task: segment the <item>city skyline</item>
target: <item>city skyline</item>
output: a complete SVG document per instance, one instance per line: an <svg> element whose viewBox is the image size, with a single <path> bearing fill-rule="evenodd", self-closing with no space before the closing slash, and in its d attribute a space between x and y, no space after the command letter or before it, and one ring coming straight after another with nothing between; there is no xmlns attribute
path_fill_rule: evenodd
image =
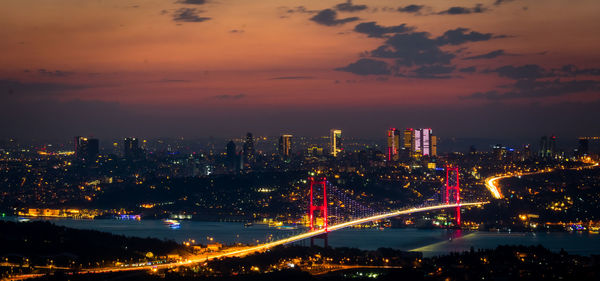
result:
<svg viewBox="0 0 600 281"><path fill-rule="evenodd" d="M244 1L108 1L88 3L62 0L51 3L9 2L1 12L0 49L6 55L1 59L0 80L2 137L61 137L67 135L94 135L102 138L127 135L162 136L228 136L233 130L275 135L293 128L291 134L315 136L330 128L342 128L351 136L373 136L391 127L431 127L441 136L528 138L549 134L570 138L599 134L598 119L600 61L598 54L600 38L595 31L600 25L595 17L600 10L598 1L583 1L570 6L561 1L462 1L450 3L446 1L325 1L318 3L309 1L248 3Z"/></svg>

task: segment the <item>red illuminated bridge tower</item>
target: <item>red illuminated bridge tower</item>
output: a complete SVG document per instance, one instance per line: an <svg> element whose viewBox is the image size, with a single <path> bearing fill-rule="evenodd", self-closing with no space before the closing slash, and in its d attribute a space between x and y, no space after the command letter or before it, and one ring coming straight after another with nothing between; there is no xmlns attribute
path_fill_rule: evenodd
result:
<svg viewBox="0 0 600 281"><path fill-rule="evenodd" d="M446 181L444 203L447 204L460 204L460 197L459 176L459 172L457 166L446 165ZM460 227L460 208L458 205L456 208L456 225Z"/></svg>
<svg viewBox="0 0 600 281"><path fill-rule="evenodd" d="M327 206L327 194L326 185L327 181L325 177L309 177L310 185L310 203L308 211L309 226L311 231L315 230L315 225L314 221L316 219L314 215L315 211L319 211L321 217L323 221L323 228L325 229L325 233L321 235L316 237L324 239L324 244L326 248L328 243L327 236L328 221ZM315 189L319 190L319 186L323 193L322 196L322 205L314 205ZM314 236L311 240L311 246L314 245Z"/></svg>

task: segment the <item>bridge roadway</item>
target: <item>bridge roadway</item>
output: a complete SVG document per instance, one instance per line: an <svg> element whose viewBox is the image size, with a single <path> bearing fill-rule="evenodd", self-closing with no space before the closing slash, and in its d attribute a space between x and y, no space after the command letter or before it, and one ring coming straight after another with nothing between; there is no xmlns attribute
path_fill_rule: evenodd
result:
<svg viewBox="0 0 600 281"><path fill-rule="evenodd" d="M187 266L215 259L226 257L241 257L252 253L261 252L277 246L293 243L302 240L320 235L326 233L325 229L316 230L296 235L275 241L234 251L222 253L217 253L210 255L204 255L183 261L164 264L139 266L133 267L109 267L103 268L85 269L79 272L79 274L116 272L122 271L145 270L160 269L183 266ZM356 225L385 219L401 215L437 210L441 209L471 206L477 206L489 203L487 202L474 202L470 203L450 204L444 204L422 207L413 208L376 215L329 226L327 231L330 232Z"/></svg>

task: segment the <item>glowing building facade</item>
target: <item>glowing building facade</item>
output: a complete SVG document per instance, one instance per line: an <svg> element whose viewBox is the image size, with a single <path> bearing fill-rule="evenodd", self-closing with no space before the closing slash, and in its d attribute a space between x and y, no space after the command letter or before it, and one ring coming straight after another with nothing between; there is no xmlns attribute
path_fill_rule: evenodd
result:
<svg viewBox="0 0 600 281"><path fill-rule="evenodd" d="M409 152L409 156L415 157L428 156L437 156L437 138L433 134L431 128L427 128L415 129L409 128L404 131L404 149Z"/></svg>
<svg viewBox="0 0 600 281"><path fill-rule="evenodd" d="M397 161L399 158L400 136L400 131L395 128L390 128L387 133L388 149L387 156L388 161Z"/></svg>
<svg viewBox="0 0 600 281"><path fill-rule="evenodd" d="M292 136L293 135L285 134L279 137L279 154L282 160L286 160L290 159L291 155L292 143Z"/></svg>
<svg viewBox="0 0 600 281"><path fill-rule="evenodd" d="M343 150L342 147L342 130L338 129L331 129L330 132L330 153L333 157L337 157L338 154Z"/></svg>

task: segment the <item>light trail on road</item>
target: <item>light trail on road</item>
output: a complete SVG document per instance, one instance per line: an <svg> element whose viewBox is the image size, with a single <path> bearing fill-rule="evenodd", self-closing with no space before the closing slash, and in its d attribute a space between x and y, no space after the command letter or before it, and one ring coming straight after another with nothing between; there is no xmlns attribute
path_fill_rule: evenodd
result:
<svg viewBox="0 0 600 281"><path fill-rule="evenodd" d="M495 199L501 199L504 197L500 191L499 187L497 186L497 182L502 179L507 178L518 176L523 176L539 174L552 172L557 169L545 169L540 171L523 173L514 173L503 175L492 176L485 179L485 185ZM574 170L572 169L588 168L599 167L600 163L592 163L591 165L571 168L568 169Z"/></svg>
<svg viewBox="0 0 600 281"><path fill-rule="evenodd" d="M504 176L500 176L487 178L485 182L485 185L492 194L492 196L496 199L500 199L502 198L502 194L500 193L499 189L496 185L496 181L497 181L504 178L511 177L513 176L511 175L508 175Z"/></svg>

